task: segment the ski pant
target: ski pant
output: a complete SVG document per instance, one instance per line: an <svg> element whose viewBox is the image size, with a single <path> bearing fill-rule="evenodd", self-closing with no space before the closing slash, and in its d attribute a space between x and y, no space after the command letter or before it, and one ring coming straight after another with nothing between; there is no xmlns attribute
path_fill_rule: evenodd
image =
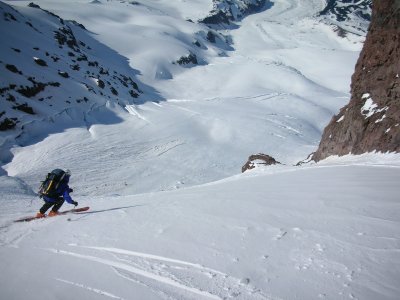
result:
<svg viewBox="0 0 400 300"><path fill-rule="evenodd" d="M64 201L63 197L58 197L55 202L49 202L45 201L44 205L40 208L40 213L45 214L48 209L53 206L52 211L57 212L61 207L64 203Z"/></svg>

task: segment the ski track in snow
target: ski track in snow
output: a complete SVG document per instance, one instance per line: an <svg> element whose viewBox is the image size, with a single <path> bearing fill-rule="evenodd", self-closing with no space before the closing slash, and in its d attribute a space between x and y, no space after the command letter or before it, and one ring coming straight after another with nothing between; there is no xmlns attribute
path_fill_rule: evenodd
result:
<svg viewBox="0 0 400 300"><path fill-rule="evenodd" d="M170 298L179 291L185 292L185 299L191 299L194 294L196 299L200 298L223 300L228 298L243 299L278 299L278 298L266 295L260 290L254 287L248 283L224 273L201 265L166 257L116 248L83 246L77 246L75 247L97 250L102 252L111 254L114 260L62 250L49 248L43 249L54 253L83 259L112 267L112 270L119 276L125 279L145 286L155 292L161 295L165 295ZM88 287L83 284L79 284L70 282L66 282L92 291L101 294L115 298L123 299L108 293ZM165 290L165 286L173 287L172 291Z"/></svg>
<svg viewBox="0 0 400 300"><path fill-rule="evenodd" d="M4 224L0 229L0 246L3 247L19 248L20 243L27 238L32 235L38 232L44 226L48 226L42 222L46 220L35 220L35 223L20 223L21 226L12 226L17 224L12 221L10 221ZM52 222L46 218L48 222ZM17 219L17 217L14 218Z"/></svg>
<svg viewBox="0 0 400 300"><path fill-rule="evenodd" d="M124 298L122 298L107 292L96 288L91 287L81 284L69 281L64 279L58 278L56 278L57 281L72 285L77 287L82 288L100 295L105 296L106 296L113 299L124 300Z"/></svg>
<svg viewBox="0 0 400 300"><path fill-rule="evenodd" d="M136 107L136 105L126 105L125 107L129 114L133 115L146 122L150 124L152 123L150 122L139 112L139 108Z"/></svg>
<svg viewBox="0 0 400 300"><path fill-rule="evenodd" d="M30 228L28 230L24 229L25 230L19 230L10 234L8 228L11 224L10 225L6 225L1 228L0 231L0 246L6 246L16 248L18 248L21 241L30 235L34 232L34 229Z"/></svg>
<svg viewBox="0 0 400 300"><path fill-rule="evenodd" d="M121 249L116 248L100 247L91 247L88 246L83 248L94 249L113 253L146 258L151 259L180 264L187 266L196 268L202 270L209 271L220 275L227 276L226 274L213 269L210 269L199 264L195 264L188 262L180 260L168 258L166 257L154 255L132 251Z"/></svg>

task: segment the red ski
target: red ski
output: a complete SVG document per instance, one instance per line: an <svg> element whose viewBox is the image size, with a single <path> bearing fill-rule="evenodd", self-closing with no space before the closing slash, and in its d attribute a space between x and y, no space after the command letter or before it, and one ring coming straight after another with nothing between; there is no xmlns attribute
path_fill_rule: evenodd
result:
<svg viewBox="0 0 400 300"><path fill-rule="evenodd" d="M81 212L89 210L89 207L83 207L81 208L76 208L68 210L66 210L61 212L60 211L58 215L64 215L70 213L74 213ZM16 220L13 222L26 222L31 221L36 219L47 218L48 218L48 216L42 217L30 216L32 217L27 217Z"/></svg>

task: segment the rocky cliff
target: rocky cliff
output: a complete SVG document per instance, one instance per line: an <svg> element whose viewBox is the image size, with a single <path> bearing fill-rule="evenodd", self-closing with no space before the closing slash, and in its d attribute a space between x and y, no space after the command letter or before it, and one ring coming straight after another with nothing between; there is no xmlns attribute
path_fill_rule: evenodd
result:
<svg viewBox="0 0 400 300"><path fill-rule="evenodd" d="M355 68L355 72L352 77L351 90L351 99L349 104L341 109L338 115L334 116L329 124L325 129L318 149L312 159L318 161L332 155L358 154L375 151L388 152L400 152L400 0L389 0L385 1L373 0L372 18L364 46Z"/></svg>

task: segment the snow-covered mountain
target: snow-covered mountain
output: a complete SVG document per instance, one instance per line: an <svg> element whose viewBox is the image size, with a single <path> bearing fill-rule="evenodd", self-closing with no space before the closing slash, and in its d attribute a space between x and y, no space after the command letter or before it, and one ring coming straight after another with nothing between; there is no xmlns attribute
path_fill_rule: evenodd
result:
<svg viewBox="0 0 400 300"><path fill-rule="evenodd" d="M43 82L61 82L60 88L51 87L28 100L15 91L10 91L18 104L26 104L34 110L45 111L41 121L30 122L37 116L9 108L14 104L8 101L7 113L17 114L28 121L18 123L16 129L3 132L3 163L14 161L6 168L9 175L19 176L34 187L38 179L36 173L46 173L57 162L77 171L77 177L86 178L80 189L84 193L132 193L169 189L217 180L237 173L249 155L258 152L266 152L282 163L294 164L303 159L317 146L322 130L333 114L348 101L349 80L362 40L356 36L345 38L338 37L329 26L319 22L317 15L325 6L324 1L310 1L298 6L284 2L277 2L264 12L248 16L242 22L240 30L215 30L202 23L192 23L188 19L198 20L208 15L215 3L200 1L190 4L174 4L169 1L145 2L103 1L91 2L81 0L73 5L69 2L39 1L40 7L59 16L55 17L36 7L26 7L30 2L10 1L24 18L43 25L47 46L40 48L32 39L23 65L17 63L19 53L10 48L23 48L9 44L19 36L10 38L2 45L9 56L8 62L26 75L35 70L37 78L44 77ZM62 50L53 36L60 26L60 18L82 24L87 30L71 23L77 38L92 49L84 48L87 61L78 61L76 57L69 56L70 48L65 45ZM14 168L20 164L25 165L25 155L32 152L29 147L36 148L42 139L51 157L42 157L39 151L29 168ZM132 98L123 81L114 78L114 71L137 82L139 98ZM23 22L4 21L4 30L10 34L24 29L36 32ZM51 100L44 96L48 91L61 92L52 96L62 104L48 108L53 110L36 109ZM23 76L6 69L5 87L16 79L31 83ZM120 178L119 189L100 181L107 174ZM47 61L48 67L39 66L33 59L33 55ZM55 51L64 60L55 62L46 56L46 52L53 56ZM103 170L87 177L93 165L103 166ZM53 135L46 139L47 134L63 132L66 128L79 128L61 135ZM88 61L97 61L100 65L94 68L88 65ZM63 78L58 71L70 73L70 78ZM26 147L9 150L15 143ZM89 100L87 104L75 101L85 97ZM70 68L76 64L81 65L79 72ZM102 107L98 114L90 110L98 106ZM64 105L84 108L66 110ZM84 162L73 159L70 157L85 157ZM99 85L98 76L104 84L104 90ZM69 148L68 154L61 151L63 147ZM102 124L117 124L103 128ZM113 85L118 95L111 91ZM192 4L198 9L193 13ZM103 149L99 156L96 149Z"/></svg>
<svg viewBox="0 0 400 300"><path fill-rule="evenodd" d="M355 36L344 38L338 37L330 28L318 21L317 13L325 7L324 1L313 1L297 6L285 2L277 3L260 13L249 16L242 21L241 30L215 30L202 23L192 23L189 19L198 20L209 14L216 2L208 1L174 4L168 1L146 2L104 1L90 2L82 0L73 4L63 1L39 1L41 9L24 1L9 1L14 7L2 4L4 10L1 29L8 38L2 43L3 67L7 76L1 78L3 106L1 120L6 128L15 127L2 133L2 162L18 161L18 156L24 152L9 150L14 144L33 147L51 133L58 133L70 128L80 128L88 144L83 147L81 132L73 137L77 144L67 156L86 157L86 164L69 162L70 168L76 168L82 178L95 165L101 165L107 156L107 167L93 177L94 184L88 182L81 190L86 192L112 193L114 189L109 185L97 186L101 177L109 173L121 178L119 193L141 192L168 189L212 181L237 173L249 155L258 152L267 152L283 163L295 163L307 156L317 144L324 126L348 97L348 83L362 40ZM8 174L21 176L32 185L37 181L36 172L45 173L54 163L53 159L38 157L29 169L12 171L12 166L7 167ZM30 99L17 91L23 86L35 86L35 82L45 90L38 89ZM59 156L61 143L49 147L49 155ZM118 124L113 131L100 129L103 124ZM89 149L103 149L103 155L97 155ZM66 32L60 42L56 37L61 34L60 27ZM44 61L48 66L38 65L34 57ZM113 143L105 136L114 131ZM152 181L143 180L143 174L148 176L156 179ZM127 166L124 171L119 168L120 164ZM159 172L160 165L164 165L163 172ZM221 161L225 155L231 159ZM62 161L71 161L66 156Z"/></svg>
<svg viewBox="0 0 400 300"><path fill-rule="evenodd" d="M144 67L140 72L129 65L133 63L113 49L114 45L106 45L81 23L74 20L66 20L51 11L33 3L19 3L21 7L13 7L0 1L0 7L2 14L0 30L4 39L1 45L1 64L3 75L0 79L0 96L2 100L0 114L0 129L3 133L0 142L1 162L6 164L12 157L8 150L13 144L28 145L40 140L50 133L59 132L67 128L81 126L89 128L94 124L108 124L121 122L120 117L113 111L113 107L127 111L127 106L145 103L149 100L156 102L163 100L162 96L151 87L143 83L137 78L141 71L148 73ZM168 40L170 52L156 51L155 57L149 54L153 44L145 42L146 52L136 45L141 43L142 33L135 34L132 42L137 50L146 56L137 58L137 61L146 61L152 68L151 76L158 80L172 79L172 71L179 72L183 68L207 63L207 56L225 55L224 52L232 49L225 36L204 26L198 26L186 21L182 20L192 32L186 33L179 31L180 37L173 37ZM165 14L149 6L131 2L109 1L102 6L101 2L85 2L81 4L89 10L105 12L112 7L121 12L140 9L136 14L163 19ZM157 23L150 34L151 43L162 44L153 34L162 35ZM51 5L63 5L50 2Z"/></svg>
<svg viewBox="0 0 400 300"><path fill-rule="evenodd" d="M344 36L349 33L364 35L367 29L367 25L371 19L371 12L372 0L328 0L324 9L320 12L320 16L322 16L324 21L337 27L338 34Z"/></svg>
<svg viewBox="0 0 400 300"><path fill-rule="evenodd" d="M122 107L126 105L145 101L145 97L139 97L144 93L153 95L153 99L157 99L153 90L137 80L137 72L129 66L127 60L110 48L96 40L84 26L74 21L67 21L49 11L41 9L38 5L32 3L18 10L0 1L1 21L0 31L4 41L0 45L2 75L0 81L1 110L0 129L3 133L0 143L3 164L10 157L7 153L9 146L15 143L22 145L31 144L34 138L41 138L51 132L58 132L67 127L85 126L89 127L96 123L114 123L119 121L118 117L109 113L106 119L100 117L105 106L118 105Z"/></svg>
<svg viewBox="0 0 400 300"><path fill-rule="evenodd" d="M363 1L355 0L339 0L334 1L332 0L328 0L326 6L323 11L321 11L320 15L332 15L339 22L343 21L347 21L352 19L356 17L363 20L370 21L371 17L371 12L372 0L361 0Z"/></svg>
<svg viewBox="0 0 400 300"><path fill-rule="evenodd" d="M39 0L32 4L28 1L1 1L0 31L4 37L0 45L1 75L0 121L9 118L0 134L2 175L0 179L0 299L13 299L396 299L398 294L399 226L398 180L400 164L398 155L373 154L335 158L296 167L292 166L317 148L323 129L335 113L348 102L350 80L365 37L365 29L340 36L321 13L328 4L323 0L225 1L197 0L185 1ZM36 213L42 203L34 193L44 176L54 168L71 169L72 198L82 206L91 206L88 212L13 224L15 219ZM271 155L282 164L266 168L259 166L241 175L241 168L249 155L260 152ZM234 17L227 25L216 26L199 21L218 12L217 8ZM29 98L17 91L27 86L41 89ZM339 22L352 26L353 18ZM251 13L252 5L264 4Z"/></svg>

